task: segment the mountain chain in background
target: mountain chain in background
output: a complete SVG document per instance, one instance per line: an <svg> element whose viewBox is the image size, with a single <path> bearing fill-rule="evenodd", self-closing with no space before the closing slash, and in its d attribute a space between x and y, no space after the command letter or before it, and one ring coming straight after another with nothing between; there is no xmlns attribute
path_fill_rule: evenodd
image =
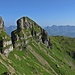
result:
<svg viewBox="0 0 75 75"><path fill-rule="evenodd" d="M75 35L75 26L65 25L66 26L59 25L61 26L54 25L52 26L48 27L50 26L48 26L44 28L50 36L64 36L73 37L74 39Z"/></svg>

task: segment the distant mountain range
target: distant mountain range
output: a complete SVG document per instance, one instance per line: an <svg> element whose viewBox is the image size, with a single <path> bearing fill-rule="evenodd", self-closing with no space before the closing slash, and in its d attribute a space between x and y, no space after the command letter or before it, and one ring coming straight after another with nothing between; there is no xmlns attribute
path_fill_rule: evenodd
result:
<svg viewBox="0 0 75 75"><path fill-rule="evenodd" d="M62 36L75 37L75 26L65 25L67 26L60 26L54 25L50 27L48 26L44 28L48 33L50 36L58 36L56 35L61 36Z"/></svg>
<svg viewBox="0 0 75 75"><path fill-rule="evenodd" d="M11 35L11 32L17 28L15 25L13 25L8 27L6 26L5 25L5 29L8 35Z"/></svg>

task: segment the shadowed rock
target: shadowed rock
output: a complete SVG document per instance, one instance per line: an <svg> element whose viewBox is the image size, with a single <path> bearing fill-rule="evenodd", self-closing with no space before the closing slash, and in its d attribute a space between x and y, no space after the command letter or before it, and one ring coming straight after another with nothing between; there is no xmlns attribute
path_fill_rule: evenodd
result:
<svg viewBox="0 0 75 75"><path fill-rule="evenodd" d="M11 75L7 72L2 73L4 74L0 74L3 75Z"/></svg>

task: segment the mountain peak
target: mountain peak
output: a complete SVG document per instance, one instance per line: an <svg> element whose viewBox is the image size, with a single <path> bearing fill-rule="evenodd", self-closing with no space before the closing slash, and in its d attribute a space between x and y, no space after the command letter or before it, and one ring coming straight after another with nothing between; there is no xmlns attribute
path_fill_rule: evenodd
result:
<svg viewBox="0 0 75 75"><path fill-rule="evenodd" d="M26 28L27 29L31 27L34 23L34 21L30 19L30 18L26 16L27 17L21 17L21 18L17 20L17 28L18 30Z"/></svg>
<svg viewBox="0 0 75 75"><path fill-rule="evenodd" d="M31 41L27 39L31 39L39 41L37 42L42 42L43 43L48 47L50 47L51 43L50 44L50 39L46 31L43 29L35 22L31 19L27 17L23 17L17 20L17 29L11 33L12 40L14 48L15 47L21 46L20 47L21 51L23 47L24 49L25 46L24 45L29 43ZM21 41L20 42L20 40L21 40ZM22 40L23 40L23 41L22 42ZM19 43L16 43L17 42ZM22 47L22 48L21 49L21 47Z"/></svg>

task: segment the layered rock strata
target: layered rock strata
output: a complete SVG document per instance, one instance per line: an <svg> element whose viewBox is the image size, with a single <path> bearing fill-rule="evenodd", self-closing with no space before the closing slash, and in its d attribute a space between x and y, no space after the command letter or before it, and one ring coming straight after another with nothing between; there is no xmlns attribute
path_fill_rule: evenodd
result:
<svg viewBox="0 0 75 75"><path fill-rule="evenodd" d="M3 55L8 56L11 51L13 51L13 47L11 39L7 34L4 28L4 20L3 22L2 17L0 17L0 53L5 54Z"/></svg>

